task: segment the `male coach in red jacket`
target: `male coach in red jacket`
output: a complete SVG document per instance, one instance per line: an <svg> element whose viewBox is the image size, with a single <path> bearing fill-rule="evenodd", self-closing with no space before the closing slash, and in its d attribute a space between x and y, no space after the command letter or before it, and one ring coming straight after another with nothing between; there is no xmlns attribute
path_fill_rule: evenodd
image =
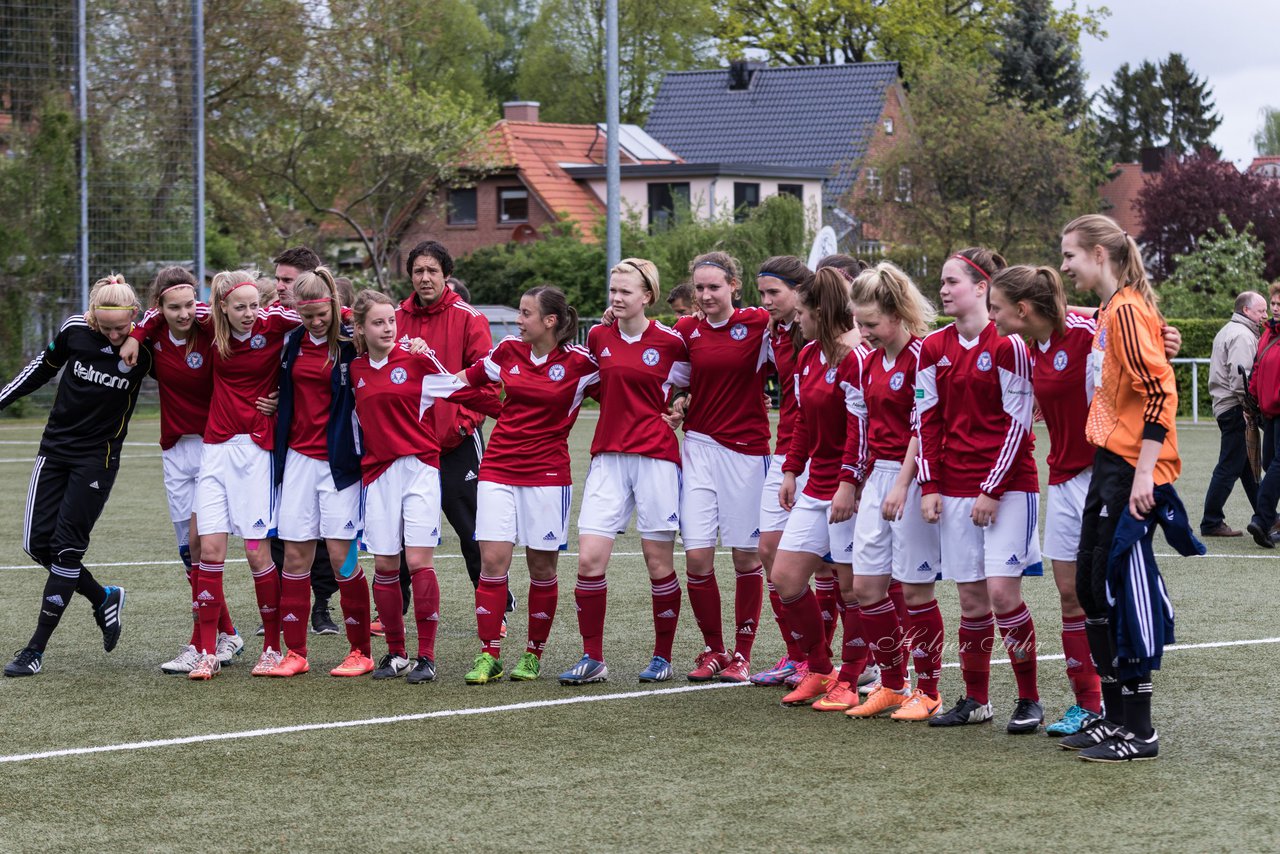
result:
<svg viewBox="0 0 1280 854"><path fill-rule="evenodd" d="M454 262L446 247L435 241L423 241L412 248L405 263L414 292L399 306L396 315L397 329L402 341L417 338L424 340L447 370L457 372L484 358L492 348L493 342L487 319L447 286L446 279L454 273ZM459 537L461 550L473 585L478 584L480 569L480 549L474 538L476 516L478 473L483 450L482 426L484 415L441 398L429 410L441 449L440 464L442 511ZM515 603L509 599L508 611Z"/></svg>

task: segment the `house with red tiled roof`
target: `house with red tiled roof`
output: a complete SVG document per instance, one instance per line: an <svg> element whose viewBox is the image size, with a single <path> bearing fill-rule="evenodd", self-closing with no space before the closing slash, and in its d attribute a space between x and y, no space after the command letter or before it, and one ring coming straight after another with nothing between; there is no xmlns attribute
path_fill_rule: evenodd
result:
<svg viewBox="0 0 1280 854"><path fill-rule="evenodd" d="M1250 165L1246 168L1246 172L1252 174L1256 174L1269 179L1276 180L1280 180L1280 156L1259 156L1254 158Z"/></svg>
<svg viewBox="0 0 1280 854"><path fill-rule="evenodd" d="M605 216L606 131L604 124L575 125L539 121L537 101L504 103L504 117L489 130L487 158L495 168L477 177L473 184L423 193L409 202L391 232L400 247L394 266L419 241L432 238L445 244L456 257L488 245L536 240L541 230L559 221L573 221L584 241L596 241L595 227ZM660 223L685 204L695 216L712 217L754 207L765 197L783 192L797 197L817 215L825 170L732 163L687 163L636 125L620 126L621 193L623 213L650 225Z"/></svg>

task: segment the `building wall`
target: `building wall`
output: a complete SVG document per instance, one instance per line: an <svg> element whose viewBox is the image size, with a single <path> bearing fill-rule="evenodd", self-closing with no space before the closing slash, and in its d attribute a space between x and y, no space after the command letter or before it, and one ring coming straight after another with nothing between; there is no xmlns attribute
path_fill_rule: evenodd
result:
<svg viewBox="0 0 1280 854"><path fill-rule="evenodd" d="M445 245L454 257L462 257L482 247L505 243L511 240L512 234L522 223L499 223L498 218L498 192L500 188L524 186L517 175L512 172L487 177L476 184L477 223L468 225L449 225L446 216L447 193L442 191L430 204L424 204L400 238L400 249L397 261L398 270L403 270L403 259L414 245L423 240L436 240ZM555 220L538 202L533 193L529 190L529 213L528 226L539 229Z"/></svg>
<svg viewBox="0 0 1280 854"><path fill-rule="evenodd" d="M759 183L761 200L778 193L778 184L800 184L803 188L803 202L806 212L806 224L813 229L819 227L822 183L819 179L789 179L719 176L715 178L697 177L670 179L624 178L621 183L621 207L624 217L635 215L643 225L648 223L648 185L652 183L689 183L691 207L696 217L703 219L731 215L734 207L734 182ZM606 183L604 179L594 179L588 182L592 190L603 205L606 197Z"/></svg>

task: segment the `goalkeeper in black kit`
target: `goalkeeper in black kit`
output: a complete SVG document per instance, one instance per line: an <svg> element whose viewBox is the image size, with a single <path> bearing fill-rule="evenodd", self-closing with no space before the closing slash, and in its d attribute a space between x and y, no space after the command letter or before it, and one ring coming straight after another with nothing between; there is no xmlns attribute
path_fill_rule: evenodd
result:
<svg viewBox="0 0 1280 854"><path fill-rule="evenodd" d="M113 275L94 284L86 313L68 318L47 348L0 391L0 410L45 385L62 370L61 380L33 468L23 522L23 545L26 552L48 571L34 633L28 643L3 670L6 677L35 675L41 671L44 651L74 593L88 598L108 652L115 648L121 633L125 590L100 584L82 563L94 525L103 510L118 471L121 449L143 380L150 369L150 352L142 350L137 365L130 368L120 359L119 349L131 330L138 303L134 291L123 278Z"/></svg>

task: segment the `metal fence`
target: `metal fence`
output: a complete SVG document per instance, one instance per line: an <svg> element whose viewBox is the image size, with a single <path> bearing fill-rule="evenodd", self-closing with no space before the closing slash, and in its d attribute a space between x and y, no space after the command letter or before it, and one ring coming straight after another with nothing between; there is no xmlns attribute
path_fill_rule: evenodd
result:
<svg viewBox="0 0 1280 854"><path fill-rule="evenodd" d="M142 296L155 271L169 263L197 266L203 253L200 183L197 178L202 131L200 24L203 10L199 0L8 0L0 5L0 155L26 195L19 208L0 209L4 225L28 238L21 252L0 246L0 291L22 296L24 324L13 332L28 353L45 343L64 317L82 310L92 282L111 272L123 273Z"/></svg>

